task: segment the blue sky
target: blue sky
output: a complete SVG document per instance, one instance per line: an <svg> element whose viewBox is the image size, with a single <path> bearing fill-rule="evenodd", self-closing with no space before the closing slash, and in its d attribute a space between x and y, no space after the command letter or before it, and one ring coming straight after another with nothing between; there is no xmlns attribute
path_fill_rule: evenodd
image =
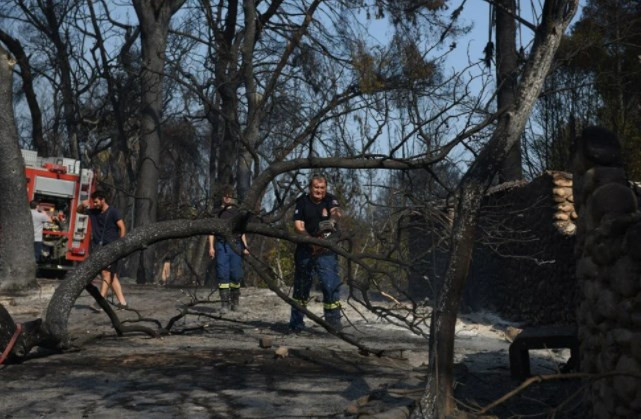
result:
<svg viewBox="0 0 641 419"><path fill-rule="evenodd" d="M453 68L463 68L468 62L468 57L474 61L481 59L483 55L483 51L489 39L489 4L484 0L467 0L458 22L466 26L471 25L471 31L465 36L457 40L457 47L448 61ZM386 19L372 19L367 22L370 35L382 42L391 38L394 30ZM521 3L521 16L531 22L537 23L532 11L532 3L540 11L543 0L527 1L516 0ZM525 48L533 36L532 30L522 27L518 34L517 46L521 42ZM460 5L462 0L450 0L450 12ZM580 15L582 7L586 0L581 0L579 8L574 20L575 22Z"/></svg>
<svg viewBox="0 0 641 419"><path fill-rule="evenodd" d="M489 38L488 28L489 22L489 6L487 2L483 0L467 0L466 4L460 18L463 24L473 24L472 31L459 42L459 47L452 57L452 65L458 66L463 65L467 62L466 48L468 47L472 59L478 59L482 57L482 52ZM538 13L542 7L538 4L544 2L537 0L532 2L516 0L521 3L521 16L525 19L536 24L536 20L532 12L532 3L537 9ZM533 36L533 31L523 26L517 36L517 48L520 41L526 48ZM581 0L579 8L574 18L573 22L577 20L581 13L581 9L587 0ZM457 6L461 1L452 1L452 7Z"/></svg>

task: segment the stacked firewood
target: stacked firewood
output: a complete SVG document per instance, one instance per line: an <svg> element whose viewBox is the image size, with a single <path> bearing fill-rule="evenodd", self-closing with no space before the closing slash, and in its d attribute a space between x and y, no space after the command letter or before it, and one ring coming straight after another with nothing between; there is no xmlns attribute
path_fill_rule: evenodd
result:
<svg viewBox="0 0 641 419"><path fill-rule="evenodd" d="M574 199L572 189L572 176L569 172L551 171L547 173L553 178L553 199L555 203L554 224L557 229L564 234L574 234L576 230L576 226L575 221L578 217L574 205Z"/></svg>

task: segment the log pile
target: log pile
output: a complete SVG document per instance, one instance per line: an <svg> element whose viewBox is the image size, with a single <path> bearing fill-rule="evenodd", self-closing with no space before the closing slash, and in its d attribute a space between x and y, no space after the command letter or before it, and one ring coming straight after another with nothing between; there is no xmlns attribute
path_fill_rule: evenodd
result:
<svg viewBox="0 0 641 419"><path fill-rule="evenodd" d="M551 177L553 185L552 193L555 206L555 212L553 217L554 221L554 225L562 234L571 235L575 233L576 229L575 221L578 217L574 207L574 201L572 189L572 175L566 172L554 171L549 171L545 173Z"/></svg>

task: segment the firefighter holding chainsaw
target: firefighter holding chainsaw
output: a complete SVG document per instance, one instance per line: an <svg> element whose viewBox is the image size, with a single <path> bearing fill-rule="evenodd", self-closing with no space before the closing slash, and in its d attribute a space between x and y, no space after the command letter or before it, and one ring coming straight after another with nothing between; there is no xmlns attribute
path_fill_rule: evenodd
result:
<svg viewBox="0 0 641 419"><path fill-rule="evenodd" d="M323 247L302 243L297 245L295 253L295 274L293 299L304 308L309 298L313 273L318 274L322 287L325 319L335 330L341 330L341 309L339 293L341 282L338 273L338 263L337 254ZM294 217L294 227L298 234L309 237L331 239L337 236L336 227L338 220L342 214L337 201L335 197L327 192L327 179L321 175L312 175L309 187L309 192L297 199ZM291 331L298 332L304 329L304 313L292 306L289 326Z"/></svg>

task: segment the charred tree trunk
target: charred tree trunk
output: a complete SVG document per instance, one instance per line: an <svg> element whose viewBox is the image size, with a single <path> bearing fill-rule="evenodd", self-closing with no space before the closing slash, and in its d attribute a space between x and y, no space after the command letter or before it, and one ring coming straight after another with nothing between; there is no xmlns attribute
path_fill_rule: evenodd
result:
<svg viewBox="0 0 641 419"><path fill-rule="evenodd" d="M103 268L128 255L156 242L174 238L182 238L205 234L213 231L217 234L231 235L232 231L245 225L246 215L241 215L232 220L209 219L199 220L179 220L147 225L136 230L124 237L96 251L83 263L67 274L66 278L55 291L46 309L44 322L39 319L23 324L23 329L10 353L11 359L18 360L26 356L33 347L37 346L61 350L69 346L70 340L67 329L68 318L74 303L81 293L100 272ZM4 349L16 330L16 324L4 307L0 304L0 347Z"/></svg>
<svg viewBox="0 0 641 419"><path fill-rule="evenodd" d="M264 106L267 100L273 94L284 67L300 44L302 38L306 33L315 13L323 0L316 0L311 3L305 13L305 17L300 25L288 42L278 63L270 78L267 82L261 95L258 91L254 78L253 56L255 44L260 34L260 30L279 8L282 1L278 0L272 2L268 11L263 15L259 17L254 0L243 0L245 23L245 31L242 49L242 74L248 107L247 125L243 133L241 145L245 148L239 155L239 165L237 190L240 198L244 199L249 192L252 181L252 166L258 167L255 146L258 140L260 124Z"/></svg>
<svg viewBox="0 0 641 419"><path fill-rule="evenodd" d="M497 109L504 109L513 105L516 100L518 61L516 46L516 0L499 0L496 9L496 52L497 60L496 77L498 89L497 98ZM499 174L499 181L503 182L522 179L522 168L521 145L520 139L512 147L502 164ZM501 117L508 118L508 114Z"/></svg>
<svg viewBox="0 0 641 419"><path fill-rule="evenodd" d="M219 192L222 184L233 184L234 166L234 132L231 125L237 124L236 96L238 87L236 63L237 52L237 46L234 42L238 9L238 0L227 1L227 10L225 14L223 23L220 22L220 3L215 6L216 12L212 12L212 5L210 0L202 0L203 10L207 16L207 20L213 38L208 53L208 57L214 64L214 84L216 88L211 98L205 101L205 113L211 128L210 138L209 185L209 196L215 199ZM207 207L213 212L212 199Z"/></svg>
<svg viewBox="0 0 641 419"><path fill-rule="evenodd" d="M13 95L12 84L14 60L5 49L0 46L0 151L3 161L0 165L0 219L0 290L15 290L36 286L35 275L35 260L33 248L33 226L27 200L27 192L25 182L25 169L18 142L18 135L15 123L12 99Z"/></svg>
<svg viewBox="0 0 641 419"><path fill-rule="evenodd" d="M473 248L475 228L478 218L481 198L515 143L519 140L528 118L542 87L565 29L576 12L579 0L547 0L544 5L541 24L537 30L531 52L523 72L514 104L507 109L506 117L499 120L497 129L461 181L456 215L452 233L452 245L448 267L442 289L432 315L432 338L430 342L430 354L429 373L425 393L412 417L447 417L454 414L456 407L453 396L453 362L455 326L459 304L467 277Z"/></svg>
<svg viewBox="0 0 641 419"><path fill-rule="evenodd" d="M140 23L142 52L142 60L141 85L142 97L140 121L141 135L140 164L137 179L134 226L139 227L156 221L157 213L158 188L160 157L160 143L163 101L163 69L165 61L165 51L170 20L174 13L181 7L185 0L173 0L161 2L150 0L134 0L134 6ZM140 253L137 279L138 283L153 282L153 270L154 254L153 249L146 249Z"/></svg>
<svg viewBox="0 0 641 419"><path fill-rule="evenodd" d="M32 136L33 144L38 152L42 155L47 156L49 155L48 145L44 140L42 122L42 115L33 85L33 77L29 60L20 42L0 29L0 39L7 47L17 60L17 63L20 67L20 74L22 82L22 89L25 95L30 112L32 124Z"/></svg>
<svg viewBox="0 0 641 419"><path fill-rule="evenodd" d="M115 184L119 187L110 201L112 205L124 211L128 206L128 200L132 193L132 184L135 180L135 174L128 157L130 151L128 145L128 138L126 126L127 113L130 108L126 102L132 97L123 85L130 81L126 78L124 84L113 76L108 55L96 12L94 6L93 1L89 0L87 3L96 41L96 46L100 54L100 63L96 63L101 67L100 75L104 78L107 84L107 93L117 129L117 134L113 140L115 143L109 156L112 176ZM139 30L132 33L127 31L124 44L120 53L121 58L128 54L134 40L138 38ZM129 70L126 60L122 60L125 68Z"/></svg>
<svg viewBox="0 0 641 419"><path fill-rule="evenodd" d="M210 141L209 148L210 152L209 159L209 197L215 197L217 190L216 177L218 165L218 160L220 153L220 140L222 136L221 126L222 122L219 114L212 109L208 109L206 114L210 125ZM207 206L208 210L211 210L210 206L211 202ZM216 100L220 97L217 93L215 100Z"/></svg>
<svg viewBox="0 0 641 419"><path fill-rule="evenodd" d="M236 96L237 90L237 83L234 81L228 81L229 84L221 88L221 108L223 119L223 135L220 144L218 159L217 173L216 177L218 189L223 185L234 185L234 174L238 157L238 148L239 126L237 116L237 100Z"/></svg>
<svg viewBox="0 0 641 419"><path fill-rule="evenodd" d="M218 94L221 100L222 136L219 142L219 149L215 187L217 193L222 185L234 185L235 175L239 149L238 145L240 132L238 117L238 89L239 85L237 65L238 57L238 45L234 40L236 36L236 29L238 9L238 0L229 0L228 7L223 30L216 30L215 38L218 49L218 54L215 71L217 80L219 80Z"/></svg>
<svg viewBox="0 0 641 419"><path fill-rule="evenodd" d="M251 184L254 148L258 138L260 117L259 100L254 75L253 58L257 27L257 12L254 0L244 0L243 5L245 24L245 30L242 49L242 74L245 86L245 93L247 101L248 111L248 125L244 131L242 144L243 150L239 155L239 159L237 191L239 199L242 201L249 190Z"/></svg>
<svg viewBox="0 0 641 419"><path fill-rule="evenodd" d="M60 87L63 103L63 110L66 132L68 136L70 157L80 160L79 133L79 113L72 82L72 71L69 56L69 46L64 41L59 30L61 26L61 22L56 11L56 6L52 0L48 0L41 6L47 25L46 33L55 47L57 64L60 72Z"/></svg>
<svg viewBox="0 0 641 419"><path fill-rule="evenodd" d="M197 220L181 220L169 221L146 225L135 230L115 242L101 248L91 255L89 259L68 274L67 279L56 289L45 313L44 329L47 335L52 337L51 342L55 341L60 346L65 346L68 342L67 323L70 312L74 302L85 288L102 269L117 260L150 245L163 240L188 237L211 233L229 235L236 226L243 223L243 215L234 220L221 220L217 218Z"/></svg>

